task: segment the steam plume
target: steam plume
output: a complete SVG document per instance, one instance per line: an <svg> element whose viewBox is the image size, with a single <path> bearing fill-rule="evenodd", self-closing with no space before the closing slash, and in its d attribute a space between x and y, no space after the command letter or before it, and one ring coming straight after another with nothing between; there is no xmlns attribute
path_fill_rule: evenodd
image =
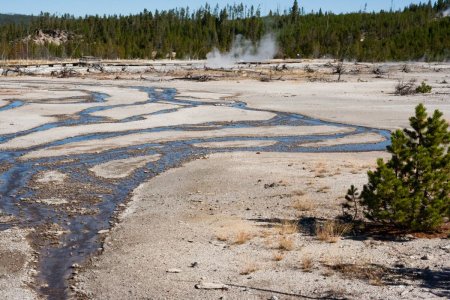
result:
<svg viewBox="0 0 450 300"><path fill-rule="evenodd" d="M251 62L267 60L274 58L278 50L277 44L275 38L272 34L267 34L255 45L250 41L243 38L242 35L237 35L233 43L230 52L222 53L215 47L211 52L207 54L207 59L206 66L216 68L223 67L232 67L237 62L242 61Z"/></svg>
<svg viewBox="0 0 450 300"><path fill-rule="evenodd" d="M446 17L450 16L450 7L448 8L442 12L442 16L445 17Z"/></svg>

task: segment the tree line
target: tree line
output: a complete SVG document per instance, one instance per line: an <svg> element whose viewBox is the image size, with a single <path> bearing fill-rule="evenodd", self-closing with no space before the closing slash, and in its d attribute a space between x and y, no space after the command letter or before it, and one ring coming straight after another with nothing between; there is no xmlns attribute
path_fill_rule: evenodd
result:
<svg viewBox="0 0 450 300"><path fill-rule="evenodd" d="M408 60L442 61L450 59L450 18L441 13L450 7L450 0L445 0L411 5L401 10L374 12L359 11L355 13L337 14L322 11L305 13L296 0L289 11L271 11L266 15L262 16L260 8L241 4L223 7L212 7L207 4L199 9L192 11L188 7L161 11L144 11L135 15L86 16L78 18L68 14L58 16L44 13L29 19L25 22L10 22L0 26L0 59L78 58L82 56L95 56L107 59L164 58L169 53L176 52L176 57L182 59L204 59L214 46L222 51L229 50L235 37L241 35L256 44L265 33L272 33L278 38L278 58L320 58L325 57L363 61ZM64 43L58 44L47 42L38 45L25 38L39 30L61 30L71 33L72 38Z"/></svg>

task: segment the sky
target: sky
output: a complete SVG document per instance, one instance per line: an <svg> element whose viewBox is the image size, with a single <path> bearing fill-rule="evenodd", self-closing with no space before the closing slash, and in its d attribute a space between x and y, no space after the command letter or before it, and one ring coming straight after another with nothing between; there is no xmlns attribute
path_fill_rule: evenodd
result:
<svg viewBox="0 0 450 300"><path fill-rule="evenodd" d="M112 14L132 14L141 12L145 9L152 11L156 9L163 10L179 7L184 7L189 6L191 10L199 7L208 2L212 8L217 4L224 7L226 4L243 3L248 6L252 5L261 7L262 14L266 14L271 10L277 10L277 7L281 12L292 7L293 0L277 0L273 1L251 0L234 1L230 0L156 0L158 1L150 0L0 0L0 13L10 13L31 14L38 15L41 11L46 12L59 14L68 13L76 16ZM403 8L412 3L428 2L424 0L421 1L409 0L304 0L299 0L299 5L305 9L305 13L313 10L317 11L321 8L324 11L331 11L335 13L351 12L356 11L363 10L367 2L367 11L389 10L392 6L394 10Z"/></svg>

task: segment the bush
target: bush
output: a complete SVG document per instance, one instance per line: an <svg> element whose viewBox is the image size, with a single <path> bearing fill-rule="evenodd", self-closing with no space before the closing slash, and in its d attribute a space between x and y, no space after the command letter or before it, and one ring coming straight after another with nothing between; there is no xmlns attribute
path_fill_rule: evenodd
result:
<svg viewBox="0 0 450 300"><path fill-rule="evenodd" d="M422 82L420 86L417 87L415 91L417 92L415 93L431 93L432 89L432 87L424 82Z"/></svg>
<svg viewBox="0 0 450 300"><path fill-rule="evenodd" d="M416 90L415 87L415 80L413 79L408 82L404 83L406 82L401 81L396 85L395 90L395 94L400 95L407 95L414 94Z"/></svg>
<svg viewBox="0 0 450 300"><path fill-rule="evenodd" d="M415 116L410 118L411 129L398 130L391 135L392 143L387 150L392 154L392 158L385 163L382 158L378 160L377 170L368 172L369 179L362 192L359 200L367 218L374 221L393 225L400 228L419 231L428 231L437 229L450 215L450 155L449 151L450 137L446 120L442 118L443 114L437 110L429 118L424 106L420 104L416 108Z"/></svg>

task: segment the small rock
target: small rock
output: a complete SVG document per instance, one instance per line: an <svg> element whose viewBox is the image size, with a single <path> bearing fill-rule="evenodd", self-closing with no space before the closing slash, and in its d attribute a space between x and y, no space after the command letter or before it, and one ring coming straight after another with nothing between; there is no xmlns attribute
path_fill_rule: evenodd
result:
<svg viewBox="0 0 450 300"><path fill-rule="evenodd" d="M167 269L167 273L180 273L183 271L181 269L173 268L168 270Z"/></svg>
<svg viewBox="0 0 450 300"><path fill-rule="evenodd" d="M200 283L195 285L195 288L198 289L204 289L208 290L217 289L223 290L227 290L230 288L226 285L221 283L214 283L202 282Z"/></svg>
<svg viewBox="0 0 450 300"><path fill-rule="evenodd" d="M277 296L273 295L268 299L271 300L279 300L279 298Z"/></svg>
<svg viewBox="0 0 450 300"><path fill-rule="evenodd" d="M409 240L413 240L417 238L415 236L411 234L408 234L404 236L405 238L405 239Z"/></svg>
<svg viewBox="0 0 450 300"><path fill-rule="evenodd" d="M195 262L191 263L190 267L193 268L198 266L198 262Z"/></svg>
<svg viewBox="0 0 450 300"><path fill-rule="evenodd" d="M447 251L445 252L450 252L450 244L447 245L439 247L442 248L440 249Z"/></svg>
<svg viewBox="0 0 450 300"><path fill-rule="evenodd" d="M399 294L402 296L403 296L409 293L411 291L409 290L405 290Z"/></svg>
<svg viewBox="0 0 450 300"><path fill-rule="evenodd" d="M98 231L98 234L104 234L109 232L109 230L107 229L102 230Z"/></svg>
<svg viewBox="0 0 450 300"><path fill-rule="evenodd" d="M423 256L422 255L421 260L432 260L433 258L434 257L428 254L427 254Z"/></svg>

